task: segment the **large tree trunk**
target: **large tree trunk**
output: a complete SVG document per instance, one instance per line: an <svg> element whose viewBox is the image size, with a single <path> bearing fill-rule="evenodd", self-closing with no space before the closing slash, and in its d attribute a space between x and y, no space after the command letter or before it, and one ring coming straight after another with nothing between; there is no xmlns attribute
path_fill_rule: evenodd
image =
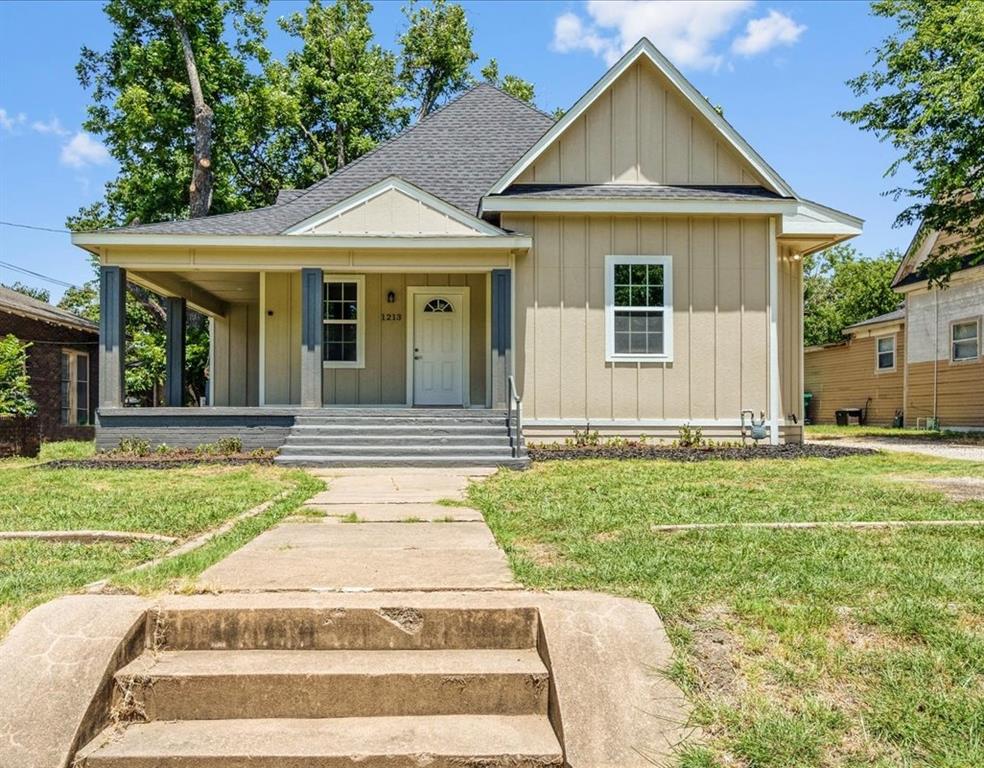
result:
<svg viewBox="0 0 984 768"><path fill-rule="evenodd" d="M185 23L175 15L174 22L182 46L194 108L194 129L195 133L194 158L190 188L190 217L195 218L208 215L211 206L214 180L211 157L213 121L214 112L204 99L194 53Z"/></svg>

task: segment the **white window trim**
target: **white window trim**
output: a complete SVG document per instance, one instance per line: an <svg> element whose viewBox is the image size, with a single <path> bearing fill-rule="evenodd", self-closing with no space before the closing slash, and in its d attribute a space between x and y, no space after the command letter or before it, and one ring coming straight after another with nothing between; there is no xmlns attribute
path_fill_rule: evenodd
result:
<svg viewBox="0 0 984 768"><path fill-rule="evenodd" d="M59 403L59 422L64 426L92 426L92 402L90 358L87 352L62 347L61 352L62 356L68 355L71 360L69 367L68 422L61 422L60 413L64 403ZM80 425L78 419L78 360L81 356L85 358L87 400L86 407L86 424ZM62 381L59 377L59 386Z"/></svg>
<svg viewBox="0 0 984 768"><path fill-rule="evenodd" d="M357 353L355 361L335 361L323 360L323 369L365 369L365 325L366 321L365 312L365 276L350 274L325 274L324 279L324 284L342 282L355 283L357 287L357 316L356 320L357 332L356 336L357 342ZM332 324L324 316L324 292L322 298L322 327Z"/></svg>
<svg viewBox="0 0 984 768"><path fill-rule="evenodd" d="M662 363L673 362L673 307L672 284L672 257L667 255L622 255L612 254L605 257L605 310L606 332L606 362L629 362ZM664 350L662 354L615 354L615 334L614 273L616 264L642 264L663 266L664 274L663 336Z"/></svg>
<svg viewBox="0 0 984 768"><path fill-rule="evenodd" d="M897 334L893 333L874 337L875 361L875 374L894 373L897 369ZM880 359L879 342L883 339L892 339L892 366L885 368L879 366Z"/></svg>
<svg viewBox="0 0 984 768"><path fill-rule="evenodd" d="M975 363L981 359L981 317L968 317L951 321L949 328L949 362L954 365L971 364ZM958 359L954 357L954 346L956 342L954 338L954 330L956 326L972 323L976 325L976 355L972 357Z"/></svg>

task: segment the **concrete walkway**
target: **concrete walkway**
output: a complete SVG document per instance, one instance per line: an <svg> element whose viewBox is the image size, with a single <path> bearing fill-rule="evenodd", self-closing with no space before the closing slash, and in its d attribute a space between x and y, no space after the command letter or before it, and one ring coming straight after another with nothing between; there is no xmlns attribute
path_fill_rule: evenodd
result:
<svg viewBox="0 0 984 768"><path fill-rule="evenodd" d="M322 591L402 591L518 589L503 554L477 510L436 503L445 500L463 500L469 483L489 475L493 470L406 469L352 470L320 471L329 488L306 502L307 510L321 512L324 518L297 518L281 523L204 572L198 582L204 588L227 591L317 590Z"/></svg>

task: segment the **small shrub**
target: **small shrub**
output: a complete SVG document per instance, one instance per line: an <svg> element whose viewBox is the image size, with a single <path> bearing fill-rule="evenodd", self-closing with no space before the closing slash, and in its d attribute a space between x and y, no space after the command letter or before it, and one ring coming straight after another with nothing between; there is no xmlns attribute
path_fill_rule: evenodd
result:
<svg viewBox="0 0 984 768"><path fill-rule="evenodd" d="M680 427L678 433L678 438L675 444L677 447L688 448L698 448L707 444L702 435L702 429L699 427L693 427L688 423Z"/></svg>
<svg viewBox="0 0 984 768"><path fill-rule="evenodd" d="M623 448L629 445L629 441L625 437L619 436L612 436L606 441L608 446L615 448Z"/></svg>
<svg viewBox="0 0 984 768"><path fill-rule="evenodd" d="M161 443L156 447L155 452L159 455L168 455L171 451L170 447L165 443Z"/></svg>
<svg viewBox="0 0 984 768"><path fill-rule="evenodd" d="M575 429L573 439L574 445L579 447L590 446L597 446L600 442L600 437L597 430L592 431L589 427L582 431Z"/></svg>
<svg viewBox="0 0 984 768"><path fill-rule="evenodd" d="M151 447L148 440L140 438L122 438L113 453L142 457L147 456L151 453Z"/></svg>
<svg viewBox="0 0 984 768"><path fill-rule="evenodd" d="M225 437L218 440L213 444L217 453L222 454L237 454L243 452L243 447L242 440L238 437Z"/></svg>

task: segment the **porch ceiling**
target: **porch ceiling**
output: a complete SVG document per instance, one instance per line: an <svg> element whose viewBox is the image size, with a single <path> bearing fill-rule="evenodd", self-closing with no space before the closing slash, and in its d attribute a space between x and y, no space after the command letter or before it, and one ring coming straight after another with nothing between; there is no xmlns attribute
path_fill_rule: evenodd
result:
<svg viewBox="0 0 984 768"><path fill-rule="evenodd" d="M177 296L185 299L192 308L207 315L225 316L229 304L258 302L259 296L259 272L247 272L192 270L170 271L130 270L127 275L130 280L163 296Z"/></svg>

